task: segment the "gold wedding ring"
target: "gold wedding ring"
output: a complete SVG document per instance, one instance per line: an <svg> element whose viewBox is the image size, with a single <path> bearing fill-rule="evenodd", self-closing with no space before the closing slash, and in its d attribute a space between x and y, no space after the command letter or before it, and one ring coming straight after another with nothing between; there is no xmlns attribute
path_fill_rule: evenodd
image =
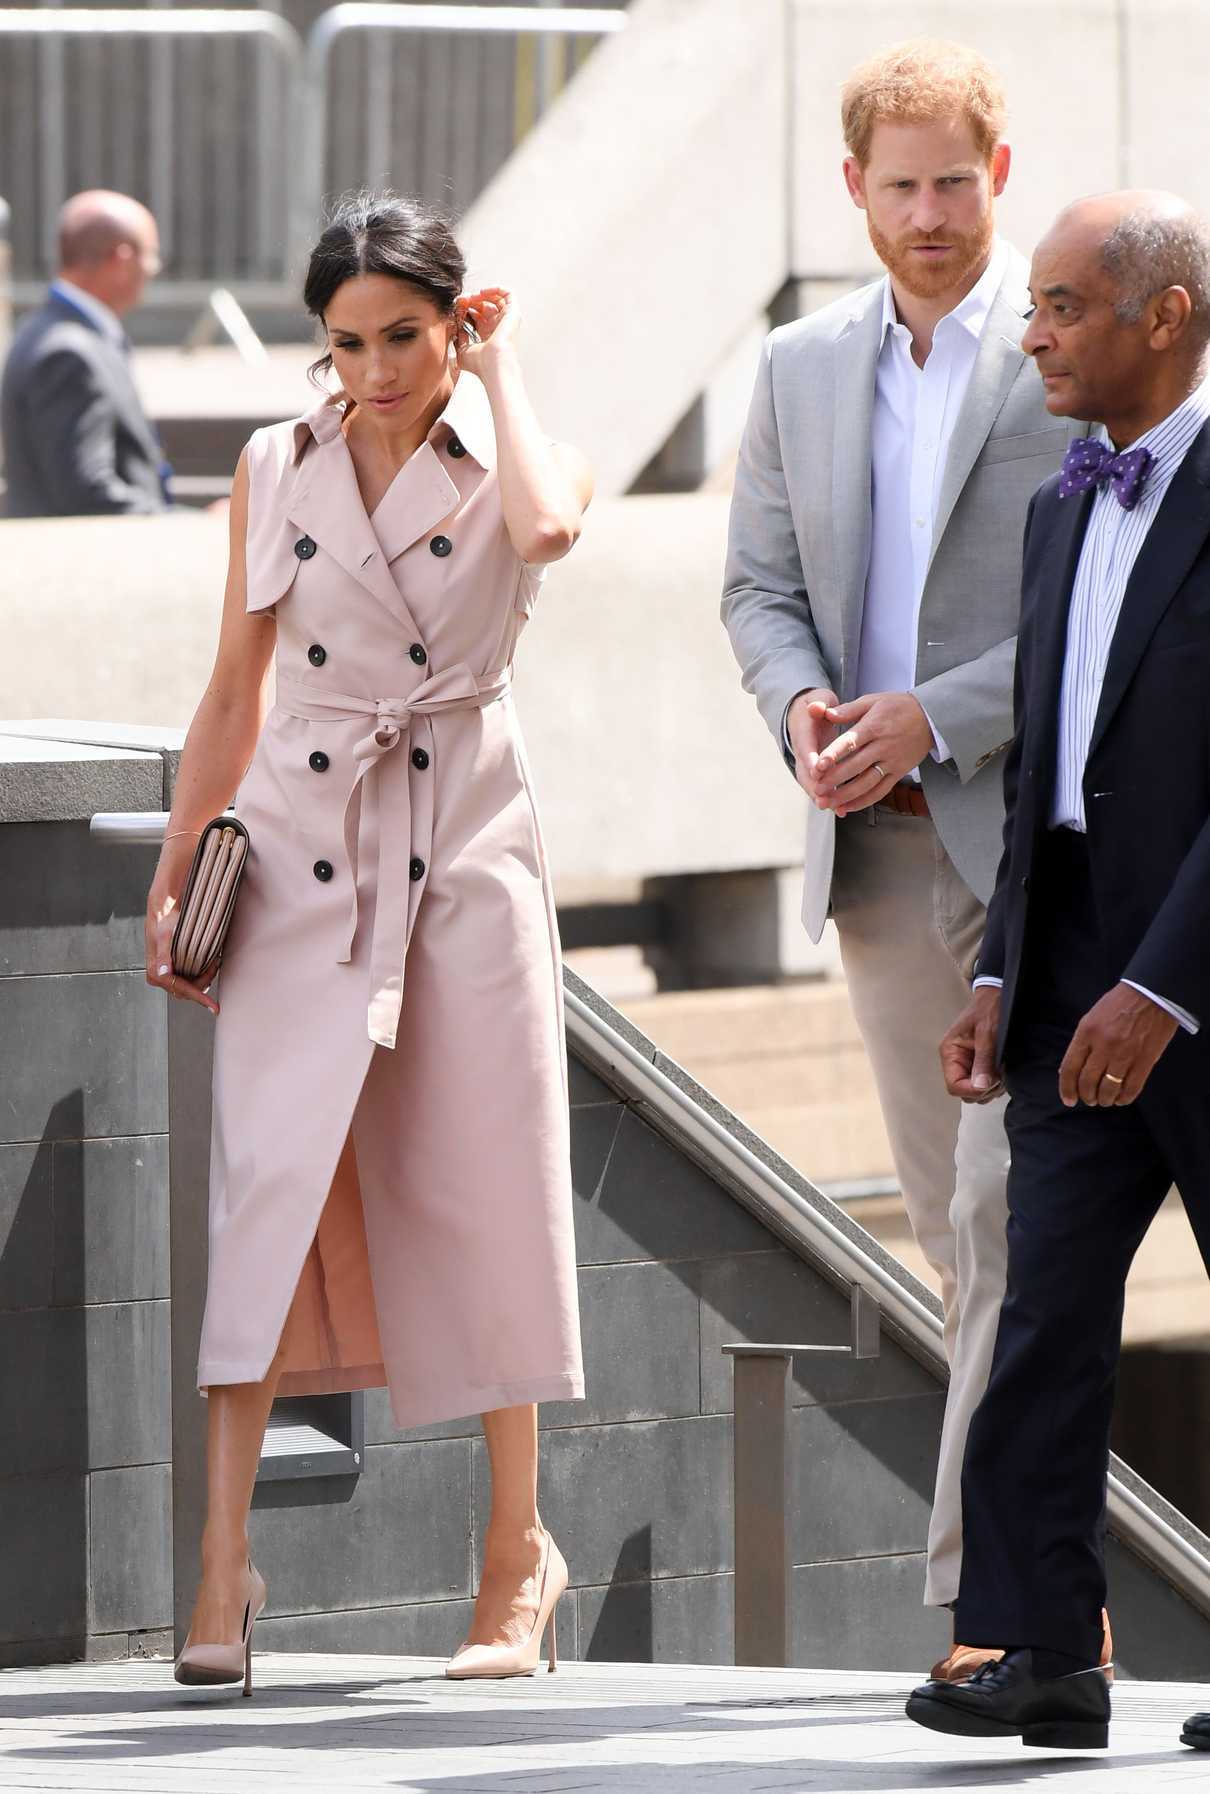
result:
<svg viewBox="0 0 1210 1794"><path fill-rule="evenodd" d="M878 773L880 780L884 780L888 776L879 763L875 762L874 765L874 770Z"/></svg>
<svg viewBox="0 0 1210 1794"><path fill-rule="evenodd" d="M1113 1084L1120 1085L1124 1083L1124 1077L1120 1077L1110 1073L1106 1072L1103 1075L1104 1080Z"/></svg>

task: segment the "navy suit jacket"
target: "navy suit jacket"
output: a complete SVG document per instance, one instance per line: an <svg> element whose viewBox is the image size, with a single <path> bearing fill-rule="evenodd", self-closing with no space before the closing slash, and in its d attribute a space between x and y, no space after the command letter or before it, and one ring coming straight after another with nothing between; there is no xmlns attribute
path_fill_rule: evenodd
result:
<svg viewBox="0 0 1210 1794"><path fill-rule="evenodd" d="M168 507L161 474L163 456L157 433L144 414L123 349L65 299L52 292L42 307L24 320L13 339L0 388L0 411L9 517L160 512Z"/></svg>
<svg viewBox="0 0 1210 1794"><path fill-rule="evenodd" d="M1130 576L1111 647L1083 785L1098 926L1116 978L1128 978L1186 1009L1204 1025L1200 1041L1210 1040L1210 428L1201 430L1171 481ZM1056 773L1060 695L1070 602L1093 497L1060 498L1056 474L1035 493L1027 517L1015 692L1015 737L1005 767L1006 813L1004 848L977 972L1003 978L1000 1024L1001 1052L1012 1020L1027 929L1046 922L1031 912L1030 886L1035 854L1049 821Z"/></svg>

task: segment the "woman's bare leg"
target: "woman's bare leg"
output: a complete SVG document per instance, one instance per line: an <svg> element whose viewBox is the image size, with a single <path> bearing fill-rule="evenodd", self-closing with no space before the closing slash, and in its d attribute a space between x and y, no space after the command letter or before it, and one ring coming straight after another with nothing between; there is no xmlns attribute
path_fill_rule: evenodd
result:
<svg viewBox="0 0 1210 1794"><path fill-rule="evenodd" d="M202 1577L192 1617L191 1637L194 1644L232 1643L241 1636L247 1597L248 1517L265 1429L280 1375L280 1353L262 1382L211 1386L208 1396L207 1514L202 1543Z"/></svg>
<svg viewBox="0 0 1210 1794"><path fill-rule="evenodd" d="M482 1416L492 1476L492 1506L485 1544L484 1569L468 1640L469 1644L520 1643L530 1635L539 1606L539 1579L546 1537L537 1508L537 1408L531 1404L489 1412Z"/></svg>

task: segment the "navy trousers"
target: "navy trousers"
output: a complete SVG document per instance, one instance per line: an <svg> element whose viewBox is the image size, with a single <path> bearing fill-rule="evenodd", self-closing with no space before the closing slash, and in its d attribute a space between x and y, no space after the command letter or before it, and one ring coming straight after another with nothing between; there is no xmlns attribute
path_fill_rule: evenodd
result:
<svg viewBox="0 0 1210 1794"><path fill-rule="evenodd" d="M1061 829L1050 836L1033 882L1031 931L1005 1057L1011 1166L1008 1187L1008 1278L989 1386L971 1424L963 1472L963 1568L955 1618L956 1637L971 1645L1047 1647L1095 1663L1100 1653L1105 1600L1104 1527L1109 1440L1126 1279L1135 1251L1172 1185L1180 1190L1205 1263L1210 1262L1210 1016L1202 1036L1179 1030L1134 1106L1066 1109L1058 1096L1058 1068L1081 1016L1117 981L1121 968L1109 965L1098 938L1085 837Z"/></svg>

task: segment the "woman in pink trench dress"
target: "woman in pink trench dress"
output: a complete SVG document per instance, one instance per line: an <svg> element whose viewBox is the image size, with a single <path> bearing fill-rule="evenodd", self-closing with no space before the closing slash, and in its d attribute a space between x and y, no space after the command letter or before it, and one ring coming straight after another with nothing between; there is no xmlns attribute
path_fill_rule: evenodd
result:
<svg viewBox="0 0 1210 1794"><path fill-rule="evenodd" d="M536 1402L582 1396L570 1185L559 949L549 876L509 685L513 654L547 564L574 545L592 485L582 456L545 438L527 401L516 357L516 309L501 288L463 296L464 261L445 221L413 202L364 196L342 204L314 250L304 291L341 390L301 419L256 432L240 459L231 500L231 558L217 664L190 731L148 910L148 978L216 1012L209 1285L197 1380L209 1397L209 1496L200 1588L178 1680L250 1687L251 1629L266 1592L248 1557L247 1518L264 1429L274 1395L387 1386L401 1427L481 1412L493 1476L493 1508L473 1625L448 1674L513 1674L532 1668L568 1572L536 1509ZM200 827L235 795L252 844L216 1000L170 972L173 915Z"/></svg>

